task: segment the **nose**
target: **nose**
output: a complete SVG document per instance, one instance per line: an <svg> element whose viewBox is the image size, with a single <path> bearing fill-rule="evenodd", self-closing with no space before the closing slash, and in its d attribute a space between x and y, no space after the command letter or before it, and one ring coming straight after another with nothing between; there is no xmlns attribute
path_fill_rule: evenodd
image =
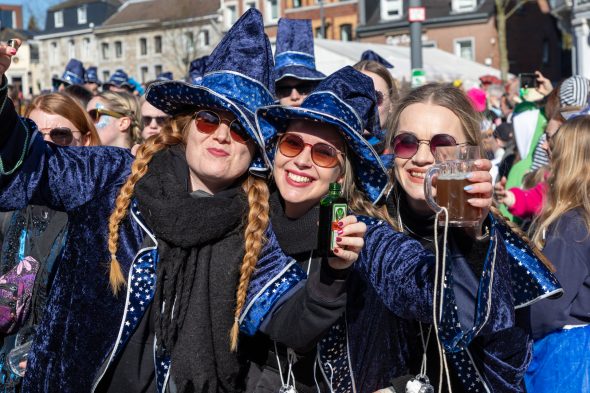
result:
<svg viewBox="0 0 590 393"><path fill-rule="evenodd" d="M434 163L434 158L430 150L430 146L426 143L419 143L418 149L416 153L412 158L412 160L415 165L422 166L428 165Z"/></svg>
<svg viewBox="0 0 590 393"><path fill-rule="evenodd" d="M301 98L301 96L299 92L296 88L292 88L291 90L290 99L295 102L300 100Z"/></svg>
<svg viewBox="0 0 590 393"><path fill-rule="evenodd" d="M311 147L306 145L300 154L299 154L294 158L294 162L297 167L302 168L308 168L312 166L313 162L311 158Z"/></svg>
<svg viewBox="0 0 590 393"><path fill-rule="evenodd" d="M150 128L158 128L157 119L154 117L152 117L150 122L149 125Z"/></svg>
<svg viewBox="0 0 590 393"><path fill-rule="evenodd" d="M231 138L230 129L228 125L224 122L222 122L215 131L213 135L213 138L217 141L222 144L226 144L231 142Z"/></svg>

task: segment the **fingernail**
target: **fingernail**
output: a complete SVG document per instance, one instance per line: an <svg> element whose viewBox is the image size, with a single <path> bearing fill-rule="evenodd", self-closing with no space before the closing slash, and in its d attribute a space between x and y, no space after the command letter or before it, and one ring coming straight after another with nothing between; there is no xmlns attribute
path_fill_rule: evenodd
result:
<svg viewBox="0 0 590 393"><path fill-rule="evenodd" d="M334 250L333 248L333 252L336 254L339 253L339 249L335 248Z"/></svg>
<svg viewBox="0 0 590 393"><path fill-rule="evenodd" d="M474 163L475 166L480 166L482 164L481 161L482 160L475 160Z"/></svg>
<svg viewBox="0 0 590 393"><path fill-rule="evenodd" d="M473 189L473 186L469 185L467 186L465 186L464 189L465 191L469 191Z"/></svg>
<svg viewBox="0 0 590 393"><path fill-rule="evenodd" d="M341 242L342 240L342 238L340 237L336 237L336 242Z"/></svg>
<svg viewBox="0 0 590 393"><path fill-rule="evenodd" d="M472 178L473 177L473 173L471 172L467 174L466 177L468 179Z"/></svg>
<svg viewBox="0 0 590 393"><path fill-rule="evenodd" d="M337 231L337 233L338 235L342 235L343 234L343 230L341 229Z"/></svg>
<svg viewBox="0 0 590 393"><path fill-rule="evenodd" d="M14 48L12 48L8 50L8 53L12 55L16 54L17 52L18 51Z"/></svg>
<svg viewBox="0 0 590 393"><path fill-rule="evenodd" d="M338 225L338 227L342 228L344 225L342 221L339 221L337 225Z"/></svg>

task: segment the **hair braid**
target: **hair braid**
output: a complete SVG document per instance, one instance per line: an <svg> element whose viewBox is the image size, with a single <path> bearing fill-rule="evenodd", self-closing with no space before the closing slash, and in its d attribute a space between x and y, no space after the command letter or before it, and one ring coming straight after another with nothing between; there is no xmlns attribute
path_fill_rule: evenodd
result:
<svg viewBox="0 0 590 393"><path fill-rule="evenodd" d="M250 279L256 265L260 253L266 240L264 234L267 228L269 220L269 190L267 184L264 180L249 176L244 184L248 197L249 210L248 214L247 225L245 231L245 252L240 270L240 278L236 294L236 307L234 317L234 322L230 334L230 347L232 351L236 351L237 347L239 330L239 318L244 306Z"/></svg>
<svg viewBox="0 0 590 393"><path fill-rule="evenodd" d="M116 256L119 238L119 229L121 222L126 216L134 190L135 184L144 176L148 169L148 165L154 154L168 146L178 144L182 142L182 138L175 124L171 124L170 128L164 130L156 137L148 141L139 148L131 168L131 173L125 183L122 187L115 201L115 207L109 218L109 229L108 248L111 256L109 274L109 281L113 292L116 296L123 285L126 283L120 264Z"/></svg>

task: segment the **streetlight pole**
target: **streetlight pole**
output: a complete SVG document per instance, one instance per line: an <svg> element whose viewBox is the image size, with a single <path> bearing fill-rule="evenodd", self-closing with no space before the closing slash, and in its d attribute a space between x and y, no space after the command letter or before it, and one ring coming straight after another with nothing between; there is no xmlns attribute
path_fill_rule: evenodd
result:
<svg viewBox="0 0 590 393"><path fill-rule="evenodd" d="M412 71L411 80L411 87L417 87L422 85L425 83L426 79L423 67L422 56L422 23L425 19L425 7L422 7L422 0L409 0L408 19L410 26L411 59L411 67Z"/></svg>

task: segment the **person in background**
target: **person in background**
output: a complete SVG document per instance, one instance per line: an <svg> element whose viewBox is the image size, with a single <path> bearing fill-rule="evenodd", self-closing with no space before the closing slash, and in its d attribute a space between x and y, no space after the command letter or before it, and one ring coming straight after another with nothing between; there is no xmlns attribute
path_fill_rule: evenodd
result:
<svg viewBox="0 0 590 393"><path fill-rule="evenodd" d="M21 210L5 213L2 246L0 255L0 279L3 283L8 280L6 274L12 272L20 266L22 278L26 277L25 272L34 276L33 281L28 282L24 280L10 283L21 286L17 300L18 308L13 311L18 317L18 323L6 330L7 326L0 327L0 335L3 341L0 356L5 358L15 346L16 335L20 332L33 331L43 316L55 274L59 266L60 256L68 235L67 226L68 221L66 213L54 210L46 206L31 204ZM36 97L27 108L25 115L37 124L39 131L48 145L71 146L100 146L100 140L93 124L83 108L67 95L62 93L53 93ZM6 389L20 387L21 378L12 372L4 361L0 369L0 388ZM3 304L14 302L3 289L0 293L0 300ZM30 298L26 299L29 290Z"/></svg>
<svg viewBox="0 0 590 393"><path fill-rule="evenodd" d="M150 103L143 97L141 99L141 116L143 128L141 134L141 140L144 141L151 136L159 134L164 126L168 123L170 116L161 110L155 107Z"/></svg>
<svg viewBox="0 0 590 393"><path fill-rule="evenodd" d="M538 393L571 392L590 392L590 191L590 116L582 115L565 122L550 139L551 163L551 173L548 178L544 205L531 227L532 239L556 267L556 276L564 287L565 295L557 300L543 300L531 306L530 317L533 340L533 358L525 376L527 391Z"/></svg>
<svg viewBox="0 0 590 393"><path fill-rule="evenodd" d="M85 71L83 64L78 60L72 57L67 64L64 72L61 77L57 78L52 78L52 86L54 92L60 91L64 91L67 86L74 85L84 85Z"/></svg>
<svg viewBox="0 0 590 393"><path fill-rule="evenodd" d="M91 99L95 96L82 85L71 85L66 87L63 93L68 95L76 101L82 108L86 108Z"/></svg>
<svg viewBox="0 0 590 393"><path fill-rule="evenodd" d="M141 141L141 112L137 97L125 92L115 92L107 91L93 97L86 107L88 113L94 122L97 130L104 145L128 148Z"/></svg>
<svg viewBox="0 0 590 393"><path fill-rule="evenodd" d="M84 87L88 90L94 95L98 94L99 89L102 85L102 83L98 77L98 72L97 67L91 65L86 71L84 82Z"/></svg>
<svg viewBox="0 0 590 393"><path fill-rule="evenodd" d="M121 69L117 69L113 74L108 81L103 84L103 91L122 92L133 94L135 89L133 83L130 82L129 77L125 71Z"/></svg>
<svg viewBox="0 0 590 393"><path fill-rule="evenodd" d="M497 145L505 151L500 162L498 165L498 174L496 179L493 179L494 183L507 176L513 164L517 158L517 154L512 123L502 123L497 126L493 132L493 135Z"/></svg>
<svg viewBox="0 0 590 393"><path fill-rule="evenodd" d="M286 106L299 106L321 80L325 78L324 74L316 70L314 51L314 44L311 20L307 19L292 19L280 18L278 24L275 57L275 92L280 104Z"/></svg>

